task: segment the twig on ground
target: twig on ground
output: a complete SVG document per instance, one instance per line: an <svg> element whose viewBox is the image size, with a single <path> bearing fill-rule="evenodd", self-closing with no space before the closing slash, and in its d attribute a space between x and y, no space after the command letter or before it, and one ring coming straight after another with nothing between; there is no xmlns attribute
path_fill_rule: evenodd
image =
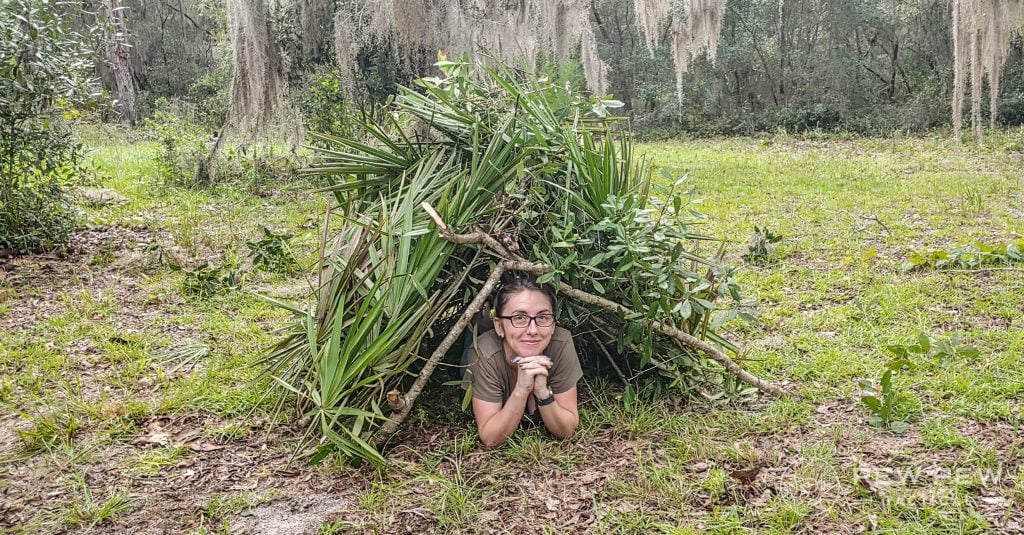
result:
<svg viewBox="0 0 1024 535"><path fill-rule="evenodd" d="M1024 272L1024 268L1018 267L976 267L978 268L960 269L936 269L935 272L952 273L973 273L980 272L999 271Z"/></svg>
<svg viewBox="0 0 1024 535"><path fill-rule="evenodd" d="M873 214L869 214L867 215L861 216L861 219L871 222L877 223L884 231L887 235L891 235L891 232L887 226L880 219L877 215ZM858 233L868 228L869 225L865 225L857 228L853 231L858 232Z"/></svg>
<svg viewBox="0 0 1024 535"><path fill-rule="evenodd" d="M871 214L856 216L849 211L844 209L831 210L826 208L822 209L831 214L842 213L850 217L856 219L861 219L870 222L877 223L887 235L891 235L891 231L881 220L876 214ZM867 229L871 225L865 225L854 228L854 233L859 233Z"/></svg>

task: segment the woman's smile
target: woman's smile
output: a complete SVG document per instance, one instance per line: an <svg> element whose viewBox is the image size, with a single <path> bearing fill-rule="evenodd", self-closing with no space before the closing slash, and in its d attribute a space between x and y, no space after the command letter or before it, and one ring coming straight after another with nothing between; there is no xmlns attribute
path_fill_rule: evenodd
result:
<svg viewBox="0 0 1024 535"><path fill-rule="evenodd" d="M514 327L508 319L498 318L495 321L495 328L504 341L506 357L510 363L512 358L519 356L526 357L543 355L549 344L556 326L539 327L534 319L530 320L525 327ZM551 301L544 293L534 290L525 290L512 295L502 308L501 314L505 316L524 315L534 318L539 315L553 313Z"/></svg>

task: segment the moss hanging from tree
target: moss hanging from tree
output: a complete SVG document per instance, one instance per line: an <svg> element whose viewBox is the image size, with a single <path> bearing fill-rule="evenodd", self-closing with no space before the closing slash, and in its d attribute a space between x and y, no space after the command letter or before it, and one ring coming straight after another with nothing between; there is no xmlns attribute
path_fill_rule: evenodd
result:
<svg viewBox="0 0 1024 535"><path fill-rule="evenodd" d="M209 185L213 180L213 164L227 139L232 135L251 137L283 137L294 150L302 138L304 129L300 115L287 100L287 85L280 51L273 37L269 16L270 7L265 0L226 0L229 32L232 46L232 73L227 114L219 136L207 155L200 163L196 172L196 183Z"/></svg>
<svg viewBox="0 0 1024 535"><path fill-rule="evenodd" d="M335 20L335 47L339 64L353 70L357 52L375 40L393 42L399 57L408 57L410 51L425 49L474 54L481 51L517 65L529 68L535 66L539 54L544 51L563 61L579 46L584 74L588 85L595 94L604 95L607 88L608 65L598 54L591 0L525 0L521 2L505 3L492 0L461 1L457 0L354 0L337 13ZM695 57L706 52L714 60L726 0L634 0L638 23L652 54L659 43L659 29L671 19L676 76L681 87L682 77Z"/></svg>
<svg viewBox="0 0 1024 535"><path fill-rule="evenodd" d="M330 19L333 2L329 0L296 0L299 13L303 54L308 57L319 53L326 38L326 29L324 21Z"/></svg>
<svg viewBox="0 0 1024 535"><path fill-rule="evenodd" d="M999 88L1003 67L1011 49L1011 37L1024 26L1024 2L1017 0L952 0L952 27L954 55L954 82L952 102L952 109L954 128L954 138L959 141L962 136L963 97L969 69L971 89L971 113L972 133L978 142L982 143L982 121L981 110L983 80L987 79L989 90L989 112L990 126L994 126L995 117L997 113Z"/></svg>
<svg viewBox="0 0 1024 535"><path fill-rule="evenodd" d="M229 28L233 47L232 65L233 69L229 101L228 126L238 132L255 133L266 131L286 124L284 113L287 108L286 87L280 53L272 36L268 15L268 8L265 0L227 0ZM294 115L287 119L294 123Z"/></svg>

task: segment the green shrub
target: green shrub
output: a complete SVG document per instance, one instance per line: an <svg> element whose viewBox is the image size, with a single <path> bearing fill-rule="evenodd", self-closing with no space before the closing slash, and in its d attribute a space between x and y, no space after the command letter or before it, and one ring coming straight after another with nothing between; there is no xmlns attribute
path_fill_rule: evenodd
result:
<svg viewBox="0 0 1024 535"><path fill-rule="evenodd" d="M207 157L217 135L191 120L188 112L169 106L166 111L158 109L146 123L163 148L155 160L161 182L166 185L189 188L198 188L212 185L200 182L197 174L200 163ZM229 146L216 156L212 168L212 179L218 183L232 182L249 186L254 189L259 189L269 184L274 184L293 176L298 165L294 158L287 153L287 149L244 143Z"/></svg>
<svg viewBox="0 0 1024 535"><path fill-rule="evenodd" d="M820 103L803 107L788 107L779 109L776 113L776 124L789 132L802 132L810 130L819 130L836 131L841 127L842 117L838 111Z"/></svg>
<svg viewBox="0 0 1024 535"><path fill-rule="evenodd" d="M254 268L279 273L287 272L296 266L296 261L288 242L295 236L287 233L276 234L265 226L261 226L263 238L248 241L246 245Z"/></svg>
<svg viewBox="0 0 1024 535"><path fill-rule="evenodd" d="M1000 124L1010 126L1017 126L1024 125L1024 91L1017 92L1003 95L1000 101L997 119Z"/></svg>
<svg viewBox="0 0 1024 535"><path fill-rule="evenodd" d="M243 144L236 146L228 147L215 163L215 176L218 182L231 182L248 187L251 192L262 196L268 187L286 182L296 175L299 164L298 159L295 155L287 153L285 149L279 147Z"/></svg>
<svg viewBox="0 0 1024 535"><path fill-rule="evenodd" d="M343 137L351 136L354 132L355 123L350 102L345 96L339 74L333 71L328 71L313 76L302 98L301 108L306 120L308 129L313 132Z"/></svg>
<svg viewBox="0 0 1024 535"><path fill-rule="evenodd" d="M208 299L220 294L241 288L244 277L240 271L229 265L225 264L218 265L209 261L192 270L185 270L180 289L185 296L201 299Z"/></svg>
<svg viewBox="0 0 1024 535"><path fill-rule="evenodd" d="M82 162L83 148L74 139L66 121L75 117L79 106L89 104L95 83L87 77L93 65L86 37L69 29L68 3L45 0L0 0L0 87L0 249L27 252L51 247L66 242L75 223L75 213L70 202L83 171Z"/></svg>
<svg viewBox="0 0 1024 535"><path fill-rule="evenodd" d="M207 154L206 144L209 138L201 127L177 115L164 111L156 111L153 117L147 121L147 125L152 129L162 148L155 161L161 182L167 185L186 187L197 187L197 170L200 162Z"/></svg>
<svg viewBox="0 0 1024 535"><path fill-rule="evenodd" d="M195 123L208 128L218 128L223 125L227 113L228 101L228 89L231 79L230 68L227 62L222 61L213 69L205 73L191 84L187 98L188 102L192 103L191 118Z"/></svg>
<svg viewBox="0 0 1024 535"><path fill-rule="evenodd" d="M0 190L0 248L22 253L51 248L67 242L77 222L77 214L71 203L71 196L77 183L77 176L81 170L76 158L55 168L26 167L20 176L4 176L4 183Z"/></svg>

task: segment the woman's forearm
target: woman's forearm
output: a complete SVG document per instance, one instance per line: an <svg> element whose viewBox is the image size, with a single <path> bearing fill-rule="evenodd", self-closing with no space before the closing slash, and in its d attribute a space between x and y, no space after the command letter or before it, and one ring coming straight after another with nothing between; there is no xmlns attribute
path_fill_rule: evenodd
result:
<svg viewBox="0 0 1024 535"><path fill-rule="evenodd" d="M565 439L572 435L578 424L578 414L560 406L556 397L555 401L547 405L539 407L540 412L545 426L551 434L560 439Z"/></svg>
<svg viewBox="0 0 1024 535"><path fill-rule="evenodd" d="M505 403L501 410L496 413L478 427L479 436L482 443L489 448L497 447L506 441L515 431L519 426L524 413L528 395L515 390Z"/></svg>

